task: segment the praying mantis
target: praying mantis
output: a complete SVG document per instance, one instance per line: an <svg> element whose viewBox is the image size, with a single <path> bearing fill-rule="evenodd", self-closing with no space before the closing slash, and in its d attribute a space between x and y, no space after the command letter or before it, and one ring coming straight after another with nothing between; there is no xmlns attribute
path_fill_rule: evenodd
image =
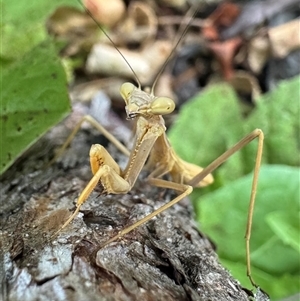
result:
<svg viewBox="0 0 300 301"><path fill-rule="evenodd" d="M99 144L92 145L90 151L90 163L93 176L84 189L77 200L76 209L54 235L55 236L65 228L76 217L82 205L88 198L95 187L99 184L103 187L103 194L126 194L131 190L145 165L150 172L146 180L152 185L163 188L171 189L180 193L172 200L135 223L123 229L116 235L106 241L101 247L112 243L177 203L192 192L194 187L205 187L213 182L212 172L230 157L253 140L257 139L258 143L250 198L246 232L245 236L246 250L247 275L254 286L257 286L251 276L250 239L254 206L262 155L264 135L261 129L256 129L247 135L205 168L193 164L185 161L178 156L172 147L167 137L165 124L163 116L172 113L175 108L175 104L173 100L167 97L155 97L154 88L161 71L154 82L151 89L142 90L139 80L124 56L118 49L108 35L103 31L118 51L134 74L138 84L137 88L131 83L125 83L121 86L120 93L125 102L125 108L127 119L136 120L135 140L131 152L94 119L90 116L85 116L74 129L51 163L66 149L80 128L83 122L88 121L113 143L119 150L129 157L126 167L123 171L105 148ZM163 67L164 68L180 41L179 39ZM172 180L167 180L163 177L168 175ZM87 12L93 19L91 14Z"/></svg>

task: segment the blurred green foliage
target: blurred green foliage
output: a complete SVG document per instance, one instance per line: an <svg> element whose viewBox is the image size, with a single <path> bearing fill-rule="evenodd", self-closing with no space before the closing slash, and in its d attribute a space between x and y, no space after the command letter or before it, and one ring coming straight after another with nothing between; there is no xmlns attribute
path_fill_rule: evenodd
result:
<svg viewBox="0 0 300 301"><path fill-rule="evenodd" d="M0 29L2 38L0 58L1 66L1 98L0 109L1 125L0 174L4 172L16 159L49 129L65 117L70 110L66 77L54 44L47 34L46 27L46 19L54 10L57 6L65 4L80 5L74 1L68 0L44 1L36 0L32 1L1 1L2 16Z"/></svg>
<svg viewBox="0 0 300 301"><path fill-rule="evenodd" d="M182 108L177 121L169 132L169 136L176 151L186 160L202 166L206 166L243 137L256 128L261 128L265 135L263 163L260 173L251 239L252 274L257 283L270 294L273 300L298 292L300 271L299 251L300 247L299 236L300 230L299 219L300 205L299 132L300 128L299 95L300 78L297 77L281 83L277 89L262 96L257 101L256 107L247 117L243 116L240 102L234 91L229 85L223 84L212 85ZM192 195L201 229L215 242L221 260L232 273L244 286L251 288L246 276L245 255L245 244L244 239L252 179L257 144L255 140L233 156L213 173L216 180L212 187L194 191Z"/></svg>

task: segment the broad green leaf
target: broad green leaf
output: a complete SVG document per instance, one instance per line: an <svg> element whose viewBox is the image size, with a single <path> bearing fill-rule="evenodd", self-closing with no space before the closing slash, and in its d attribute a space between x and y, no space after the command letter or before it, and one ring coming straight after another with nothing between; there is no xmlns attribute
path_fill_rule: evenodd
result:
<svg viewBox="0 0 300 301"><path fill-rule="evenodd" d="M259 100L256 108L249 118L246 122L245 127L246 131L249 131L256 127L262 129L265 135L264 150L264 159L267 164L283 164L295 166L300 166L300 138L299 134L300 126L300 77L298 76L289 80L283 81L279 84L278 88L270 93L263 95ZM255 145L251 144L245 150L245 158L250 158L246 164L251 164L252 160L252 153L255 152Z"/></svg>
<svg viewBox="0 0 300 301"><path fill-rule="evenodd" d="M21 1L12 0L10 1L1 1L2 16L0 29L1 29L2 44L0 56L6 59L14 60L19 58L33 47L37 45L47 37L46 28L46 19L58 6L67 5L81 7L77 0L43 0Z"/></svg>
<svg viewBox="0 0 300 301"><path fill-rule="evenodd" d="M259 184L254 214L251 241L251 254L253 270L253 276L257 281L259 285L274 297L275 292L267 290L263 282L259 282L260 276L255 273L255 269L273 276L274 288L276 279L280 282L284 275L299 276L300 265L299 258L299 253L289 245L285 243L275 235L267 220L270 213L275 212L285 212L291 216L300 209L299 191L300 183L300 171L298 168L281 165L267 165L262 167L259 178ZM197 194L193 196L196 198L195 205L201 228L216 243L219 255L221 259L231 263L227 268L234 271L236 264L241 264L245 266L245 244L244 237L252 178L252 175L247 175L213 192L197 198ZM243 283L243 285L248 286L249 282ZM297 230L299 234L299 223Z"/></svg>
<svg viewBox="0 0 300 301"><path fill-rule="evenodd" d="M275 276L271 274L265 272L253 266L252 272L255 276L256 282L267 292L272 293L270 297L272 301L278 300L282 300L282 298L293 295L299 293L299 287L300 283L299 279L299 275L295 275L285 274L281 276ZM224 266L230 267L230 271L232 275L243 283L249 283L248 279L245 272L245 264L240 262L231 261L226 259L221 259L221 261ZM299 299L294 298L290 301L295 301Z"/></svg>
<svg viewBox="0 0 300 301"><path fill-rule="evenodd" d="M216 84L208 87L198 96L182 107L177 121L169 133L172 144L179 155L191 162L204 167L215 159L227 149L256 128L260 128L264 131L265 137L263 156L264 163L293 165L299 166L300 145L299 128L300 130L299 76L280 83L278 88L270 93L261 96L252 112L246 118L242 115L239 102L232 88L225 84ZM299 181L300 177L299 170L290 171L288 166L276 167L274 172L267 166L262 169L262 174L259 179L259 188L255 210L255 217L252 234L253 240L251 250L255 268L278 279L268 292L273 296L287 296L289 291L287 287L279 287L287 282L281 281L285 276L289 279L294 277L299 269L299 253L295 249L295 234L287 234L283 228L279 234L278 227L294 229L294 222L285 225L281 220L276 229L269 226L266 217L274 211L287 212L288 216L291 210L299 210L300 187ZM216 182L211 188L193 191L192 197L197 203L199 222L205 229L209 228L208 233L215 241L221 257L235 264L244 264L245 258L244 236L251 185L251 176L240 178L253 170L257 145L254 141L234 155L225 163L213 172ZM204 210L197 202L204 199ZM295 291L291 285L290 295ZM206 194L209 190L214 192Z"/></svg>
<svg viewBox="0 0 300 301"><path fill-rule="evenodd" d="M183 159L201 166L206 166L243 137L243 130L241 126L243 120L239 105L239 101L231 87L225 84L219 84L207 89L200 95L188 102L180 111L179 117L168 133L170 139L174 148ZM221 180L235 179L244 173L241 153L237 153L232 159L223 164L227 167L223 170L230 170L230 173L220 171L221 175Z"/></svg>
<svg viewBox="0 0 300 301"><path fill-rule="evenodd" d="M15 160L20 155L50 128L64 118L70 110L70 105L67 90L67 85L65 73L51 41L45 42L37 46L15 63L10 65L2 74L1 81L1 130L0 167L0 173L4 172Z"/></svg>
<svg viewBox="0 0 300 301"><path fill-rule="evenodd" d="M272 212L266 216L266 221L270 227L274 232L282 241L284 243L290 246L296 250L300 255L300 212L295 210L287 210L283 211L278 211ZM300 190L299 193L300 195Z"/></svg>
<svg viewBox="0 0 300 301"><path fill-rule="evenodd" d="M300 78L296 77L280 84L277 90L262 96L258 101L257 107L253 111L248 118L242 116L239 101L231 87L226 84L218 84L210 86L199 95L182 107L178 119L168 133L171 143L180 156L189 161L201 166L207 165L236 143L244 136L256 128L261 128L265 134L263 158L264 163L270 163L294 165L299 165L300 143L299 130L300 126L299 83ZM252 171L257 147L257 143L253 141L242 150L235 154L214 173L218 183L224 184Z"/></svg>

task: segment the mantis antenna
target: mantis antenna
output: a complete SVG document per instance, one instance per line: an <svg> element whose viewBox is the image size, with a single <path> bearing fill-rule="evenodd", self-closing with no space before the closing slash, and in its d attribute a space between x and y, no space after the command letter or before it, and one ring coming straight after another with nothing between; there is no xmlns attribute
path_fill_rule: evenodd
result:
<svg viewBox="0 0 300 301"><path fill-rule="evenodd" d="M172 50L168 56L160 70L157 74L153 83L152 86L151 90L150 95L154 95L154 90L158 80L164 70L175 52L178 46L181 42L186 33L194 19L199 9L198 7L194 12L192 16L190 17L189 21L185 27L184 27L183 31L179 32L179 38L178 38L176 43L173 47ZM190 8L193 9L193 8L194 7Z"/></svg>
<svg viewBox="0 0 300 301"><path fill-rule="evenodd" d="M84 6L80 0L78 0L78 1L82 7L83 7L86 12L98 26L102 32L107 38L109 40L116 50L124 60L125 62L132 72L138 85L138 88L141 89L141 84L139 79L136 73L126 58L118 48L116 44L115 43L105 31L101 26L99 23L88 9Z"/></svg>
<svg viewBox="0 0 300 301"><path fill-rule="evenodd" d="M188 30L194 19L199 10L199 7L195 10L193 6L189 9L194 11L194 12L190 18L189 21L182 31L181 30L177 36L179 36L176 43L172 48L172 50L157 74L152 85L150 95L154 95L154 90L157 83L162 73L165 69L170 60L174 54L178 46L181 42L183 38ZM101 26L99 23L88 9L84 6L80 0L78 0L78 1L82 7L83 7L86 12L98 26L103 33L111 43L123 59L132 72L138 85L138 88L141 89L141 83L136 73L126 58L118 48L116 44L115 43Z"/></svg>

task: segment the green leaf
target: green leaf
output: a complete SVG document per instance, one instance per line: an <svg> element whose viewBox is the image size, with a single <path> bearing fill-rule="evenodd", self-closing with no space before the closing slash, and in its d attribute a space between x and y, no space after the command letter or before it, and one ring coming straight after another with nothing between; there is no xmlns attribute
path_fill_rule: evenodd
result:
<svg viewBox="0 0 300 301"><path fill-rule="evenodd" d="M283 165L299 166L300 143L299 134L300 123L299 88L299 76L282 82L277 89L260 97L256 106L248 116L243 115L240 103L233 90L228 84L218 84L210 86L199 95L182 107L176 124L170 129L169 136L172 144L179 155L188 161L205 167L244 136L257 128L261 128L265 135L263 157L264 164L278 164L274 166L264 166L261 171L254 215L251 243L251 253L254 278L273 298L291 295L295 292L296 283L295 279L299 276L299 218L297 223L295 215L299 210L300 177L299 169ZM234 271L237 265L243 266L245 274L245 243L243 238L245 231L252 176L245 176L253 170L257 144L255 140L234 155L213 173L216 183L209 188L193 190L192 198L196 203L199 223L206 233L215 241L222 261L231 262L230 270ZM248 286L249 282L243 273L241 280L246 279L243 285ZM287 286L289 280L291 285Z"/></svg>
<svg viewBox="0 0 300 301"><path fill-rule="evenodd" d="M253 266L252 272L255 276L256 281L266 292L271 293L271 300L280 300L285 297L293 295L299 292L299 275L295 275L285 274L281 276L274 276L259 269ZM245 273L245 263L236 262L221 258L221 261L224 266L230 267L230 271L233 276L241 281L241 283L245 283L249 282L249 281ZM291 300L295 301L299 299L296 297Z"/></svg>
<svg viewBox="0 0 300 301"><path fill-rule="evenodd" d="M199 95L182 107L178 119L169 131L168 135L175 150L183 159L201 166L206 166L225 151L236 143L244 136L259 127L264 131L265 139L263 157L263 162L273 164L284 164L298 166L300 162L300 153L299 130L300 126L299 85L300 77L296 77L288 81L282 82L276 91L264 95L259 99L256 107L248 118L243 117L241 105L232 88L226 84L217 84L210 86ZM257 147L257 143L253 142L233 156L214 173L219 185L223 185L252 171Z"/></svg>
<svg viewBox="0 0 300 301"><path fill-rule="evenodd" d="M241 127L236 125L242 123L242 115L240 110L239 101L233 89L228 84L219 84L205 90L205 92L188 102L180 111L179 117L173 125L168 134L173 147L183 159L201 166L206 166L215 159L227 149L243 137L243 131ZM242 166L242 161L241 153L237 153L233 158L225 163L226 168L220 171L220 178L224 181L237 178L244 173ZM225 172L230 169L230 173Z"/></svg>
<svg viewBox="0 0 300 301"><path fill-rule="evenodd" d="M258 270L271 275L279 279L285 275L298 275L300 270L299 254L296 250L278 238L270 227L267 220L269 214L273 212L284 211L291 216L300 209L299 193L300 181L299 175L300 171L298 168L279 165L267 165L262 167L260 172L256 203L253 220L251 243L251 250L252 266ZM244 235L246 227L246 223L251 184L252 180L252 175L247 175L213 192L200 197L196 200L195 205L201 228L212 240L216 242L220 258L232 263L227 268L234 271L234 266L238 263L245 265L245 246ZM258 282L260 286L273 296L273 292L267 290L260 281ZM259 279L259 275L257 275L253 272L254 279ZM249 281L242 284L248 287ZM296 231L300 231L298 222L298 227Z"/></svg>
<svg viewBox="0 0 300 301"><path fill-rule="evenodd" d="M246 121L245 128L246 133L254 128L261 128L264 132L265 136L264 149L264 162L270 164L283 164L295 166L300 166L300 138L299 134L300 124L300 107L299 103L300 97L300 77L298 76L280 83L276 90L273 91L262 96L259 100L256 108ZM249 155L256 151L254 143L245 149L245 158L249 158L251 161L252 155Z"/></svg>
<svg viewBox="0 0 300 301"><path fill-rule="evenodd" d="M8 60L14 60L19 58L33 47L39 44L47 37L46 26L46 19L58 6L67 5L80 7L80 5L77 1L71 0L53 0L49 1L45 0L19 1L13 0L11 1L1 1L2 17L0 30L1 29L2 44L0 56Z"/></svg>
<svg viewBox="0 0 300 301"><path fill-rule="evenodd" d="M266 217L267 222L270 227L274 232L281 240L285 244L289 245L293 248L300 254L300 223L299 225L300 217L300 212L295 210L291 209L292 210L277 211L269 213Z"/></svg>
<svg viewBox="0 0 300 301"><path fill-rule="evenodd" d="M70 106L67 89L67 85L65 73L51 41L47 41L37 46L3 72L1 79L1 110L0 114L1 122L0 173L3 173L15 160L19 156L48 130L66 116L70 110Z"/></svg>

